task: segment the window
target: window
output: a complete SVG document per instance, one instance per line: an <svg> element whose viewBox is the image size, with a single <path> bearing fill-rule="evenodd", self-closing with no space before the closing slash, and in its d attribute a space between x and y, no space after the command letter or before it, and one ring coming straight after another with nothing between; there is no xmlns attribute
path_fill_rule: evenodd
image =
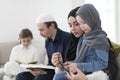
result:
<svg viewBox="0 0 120 80"><path fill-rule="evenodd" d="M116 21L116 15L115 17L116 13L115 4L115 0L85 0L85 3L90 3L94 5L97 9L100 15L102 26L103 30L106 31L107 35L108 33L108 36L112 41L117 42L117 35L116 31L117 33L116 29L117 31L116 26L117 26Z"/></svg>

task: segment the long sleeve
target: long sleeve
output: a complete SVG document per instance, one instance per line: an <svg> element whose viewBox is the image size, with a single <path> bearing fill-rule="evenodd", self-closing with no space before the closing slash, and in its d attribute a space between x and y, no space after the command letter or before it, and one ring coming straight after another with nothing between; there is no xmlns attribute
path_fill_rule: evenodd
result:
<svg viewBox="0 0 120 80"><path fill-rule="evenodd" d="M100 70L106 68L108 65L108 52L103 50L96 50L89 48L87 54L85 58L85 61L82 63L77 63L78 68L82 71L85 72L92 72Z"/></svg>
<svg viewBox="0 0 120 80"><path fill-rule="evenodd" d="M38 61L39 63L39 58L38 54L37 49L31 46L30 46L27 48L22 47L22 45L17 45L19 46L14 47L11 52L10 57L9 63L8 61L5 65L5 67L4 72L8 74L14 74L15 75L19 73L24 71L28 71L28 70L20 66L16 61L17 59L19 62L26 63L33 62L34 61Z"/></svg>
<svg viewBox="0 0 120 80"><path fill-rule="evenodd" d="M18 50L20 49L19 45L17 46L15 46L12 50L10 56L9 61L5 63L4 70L5 74L10 75L16 75L21 72L24 71L29 71L27 69L20 67L20 65L15 61L17 60L19 55L18 55L20 51Z"/></svg>
<svg viewBox="0 0 120 80"><path fill-rule="evenodd" d="M9 60L11 62L15 62L15 60L17 56L16 57L17 51L15 48L16 47L14 47L11 52Z"/></svg>

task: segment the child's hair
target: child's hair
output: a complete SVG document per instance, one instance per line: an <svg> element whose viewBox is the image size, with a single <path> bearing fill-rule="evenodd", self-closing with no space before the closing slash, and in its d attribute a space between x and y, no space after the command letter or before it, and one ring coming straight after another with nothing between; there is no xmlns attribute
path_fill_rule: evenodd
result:
<svg viewBox="0 0 120 80"><path fill-rule="evenodd" d="M30 37L32 38L30 39L33 39L33 35L31 31L28 29L22 29L20 33L19 34L19 39Z"/></svg>

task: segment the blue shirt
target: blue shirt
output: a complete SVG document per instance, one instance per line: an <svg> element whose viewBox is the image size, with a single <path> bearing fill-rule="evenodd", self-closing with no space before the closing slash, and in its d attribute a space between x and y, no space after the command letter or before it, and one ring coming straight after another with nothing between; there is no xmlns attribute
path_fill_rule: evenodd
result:
<svg viewBox="0 0 120 80"><path fill-rule="evenodd" d="M52 55L54 52L58 52L62 53L62 57L65 58L65 54L66 48L69 46L67 46L70 38L70 34L59 29L57 29L57 31L54 41L50 40L46 40L45 45L47 51L48 59L48 65L52 65L51 60Z"/></svg>
<svg viewBox="0 0 120 80"><path fill-rule="evenodd" d="M106 68L108 65L108 51L102 50L100 50L92 48L89 47L84 61L83 63L77 63L78 68L85 73L93 72L96 71Z"/></svg>

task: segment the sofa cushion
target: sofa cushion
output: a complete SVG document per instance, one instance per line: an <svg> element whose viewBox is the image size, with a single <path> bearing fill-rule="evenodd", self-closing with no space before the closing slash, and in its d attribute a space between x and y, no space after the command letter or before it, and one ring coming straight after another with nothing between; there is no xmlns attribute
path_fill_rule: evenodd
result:
<svg viewBox="0 0 120 80"><path fill-rule="evenodd" d="M117 57L120 51L120 45L113 42L112 41L112 45L115 51L115 54Z"/></svg>
<svg viewBox="0 0 120 80"><path fill-rule="evenodd" d="M0 65L2 65L8 61L9 59L10 53L13 47L19 43L16 41L12 41L10 42L0 42Z"/></svg>
<svg viewBox="0 0 120 80"><path fill-rule="evenodd" d="M118 75L117 80L120 80L120 51L117 57L117 61L118 71Z"/></svg>

